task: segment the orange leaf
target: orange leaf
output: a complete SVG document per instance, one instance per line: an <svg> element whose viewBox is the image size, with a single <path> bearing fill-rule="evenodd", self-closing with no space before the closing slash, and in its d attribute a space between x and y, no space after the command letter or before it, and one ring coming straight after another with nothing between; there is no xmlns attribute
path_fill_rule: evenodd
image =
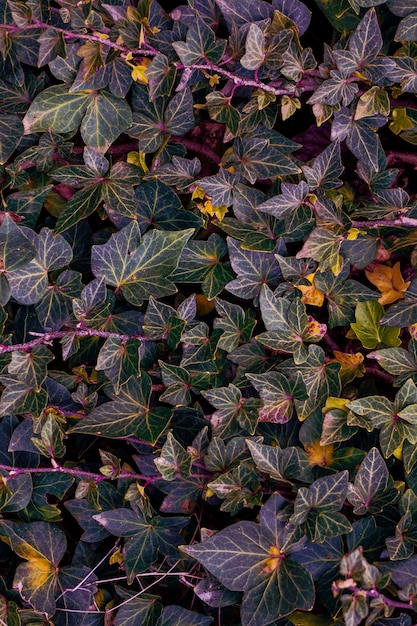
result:
<svg viewBox="0 0 417 626"><path fill-rule="evenodd" d="M379 303L383 305L390 304L404 297L403 292L407 290L408 286L410 285L410 281L405 282L401 274L400 263L398 262L392 267L381 264L375 264L365 271L366 276L369 281L378 288L382 295L378 300Z"/></svg>

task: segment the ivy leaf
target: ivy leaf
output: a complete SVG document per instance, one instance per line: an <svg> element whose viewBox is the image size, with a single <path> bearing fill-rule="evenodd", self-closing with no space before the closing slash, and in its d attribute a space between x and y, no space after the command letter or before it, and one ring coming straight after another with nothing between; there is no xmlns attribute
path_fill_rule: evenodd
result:
<svg viewBox="0 0 417 626"><path fill-rule="evenodd" d="M405 16L400 22L398 26L397 30L395 34L395 41L415 41L417 36L417 11Z"/></svg>
<svg viewBox="0 0 417 626"><path fill-rule="evenodd" d="M103 370L112 384L116 395L120 390L120 386L130 378L140 372L139 361L140 363L139 350L141 344L137 339L133 338L123 341L117 336L109 336L106 340L97 357L96 370Z"/></svg>
<svg viewBox="0 0 417 626"><path fill-rule="evenodd" d="M227 253L227 247L223 239L217 234L211 234L207 241L191 241L185 245L179 260L177 269L172 273L171 278L179 283L185 283L189 282L200 283L204 294L210 300L220 293L226 285L233 277L233 272L228 262L221 262L221 260Z"/></svg>
<svg viewBox="0 0 417 626"><path fill-rule="evenodd" d="M20 119L18 116L4 113L0 114L0 165L5 164L19 144L24 132L24 128Z"/></svg>
<svg viewBox="0 0 417 626"><path fill-rule="evenodd" d="M151 225L161 230L179 230L192 227L198 229L201 225L201 219L190 211L185 211L182 206L181 202L176 193L164 183L157 180L153 180L143 183L136 188L135 197L135 218L138 223L142 234Z"/></svg>
<svg viewBox="0 0 417 626"><path fill-rule="evenodd" d="M90 99L90 95L85 92L70 93L64 85L56 85L48 88L41 92L34 100L30 106L23 120L24 129L26 134L37 132L46 132L51 128L58 133L73 133L79 126L88 106Z"/></svg>
<svg viewBox="0 0 417 626"><path fill-rule="evenodd" d="M259 470L266 473L273 479L286 482L292 484L294 480L304 482L312 482L312 474L311 467L306 452L301 448L293 446L285 448L281 448L277 446L264 445L248 439L246 442L252 457Z"/></svg>
<svg viewBox="0 0 417 626"><path fill-rule="evenodd" d="M119 394L109 393L110 401L100 405L92 410L81 422L72 428L70 432L99 435L115 439L131 436L135 436L150 443L154 443L167 427L171 418L171 412L165 408L149 409L152 387L151 380L145 372L139 378L131 376L128 381L120 386Z"/></svg>
<svg viewBox="0 0 417 626"><path fill-rule="evenodd" d="M405 282L402 278L399 261L392 267L377 263L372 265L369 269L365 270L365 273L368 280L377 287L382 294L378 301L380 304L385 305L395 302L399 299L404 297L403 292L405 292L411 283L411 281Z"/></svg>
<svg viewBox="0 0 417 626"><path fill-rule="evenodd" d="M105 152L108 148L119 136L123 132L129 128L132 124L132 115L131 110L125 99L117 97L104 90L91 97L81 124L81 135L86 144L102 151Z"/></svg>
<svg viewBox="0 0 417 626"><path fill-rule="evenodd" d="M355 478L354 484L349 486L348 499L351 504L355 507L354 512L360 515L367 513L377 513L381 511L383 507L392 501L396 496L395 490L389 487L389 473L385 462L377 448L372 448L361 464Z"/></svg>
<svg viewBox="0 0 417 626"><path fill-rule="evenodd" d="M260 27L256 23L251 23L246 38L245 47L246 51L240 60L241 65L245 68L253 71L258 69L263 63L265 55L265 36Z"/></svg>
<svg viewBox="0 0 417 626"><path fill-rule="evenodd" d="M193 233L194 229L173 232L154 230L146 233L139 244L139 229L135 221L110 237L109 241L102 245L93 246L92 253L92 270L96 277L104 276L107 283L119 289L129 302L139 306L150 294L148 286L152 285L152 295L156 298L177 292L173 282L168 278L177 266L179 256L184 246Z"/></svg>
<svg viewBox="0 0 417 626"><path fill-rule="evenodd" d="M282 424L287 422L292 418L294 410L294 399L303 400L307 397L305 386L300 375L297 375L294 380L289 380L279 372L269 372L262 374L247 374L247 377L255 388L259 393L262 400L263 406L259 411L259 422L269 422Z"/></svg>
<svg viewBox="0 0 417 626"><path fill-rule="evenodd" d="M146 75L149 82L149 86L150 100L155 100L156 97L161 96L169 96L175 81L177 71L175 65L170 65L167 56L160 54L154 57L151 62L146 71Z"/></svg>
<svg viewBox="0 0 417 626"><path fill-rule="evenodd" d="M37 255L27 265L9 273L9 282L12 295L18 302L28 305L38 303L46 294L48 290L48 272L54 270L59 269L70 263L72 259L72 248L60 234L53 238L51 230L47 228L43 228L34 242L37 248Z"/></svg>
<svg viewBox="0 0 417 626"><path fill-rule="evenodd" d="M408 289L404 294L404 298L399 302L392 305L385 314L381 320L381 324L389 326L396 326L400 327L409 326L417 322L417 309L416 305L417 297L417 281L415 278L411 283Z"/></svg>
<svg viewBox="0 0 417 626"><path fill-rule="evenodd" d="M47 375L47 365L53 358L52 352L42 345L37 345L29 352L24 352L16 351L12 353L12 359L8 367L8 373L14 375L22 382L28 385L38 393Z"/></svg>
<svg viewBox="0 0 417 626"><path fill-rule="evenodd" d="M215 301L216 310L221 316L221 318L215 318L213 326L224 331L218 343L219 348L230 352L237 348L240 342L245 343L250 341L253 329L256 323L247 310L246 312L239 306L217 298Z"/></svg>
<svg viewBox="0 0 417 626"><path fill-rule="evenodd" d="M252 398L243 398L240 390L233 384L229 384L228 387L220 387L203 391L202 395L218 410L211 415L210 420L212 427L214 436L225 439L229 438L235 435L241 434L242 430L247 433L253 434L258 420L258 409L260 405L259 400Z"/></svg>
<svg viewBox="0 0 417 626"><path fill-rule="evenodd" d="M364 347L368 349L372 349L381 346L385 346L394 348L402 344L399 338L400 328L387 327L381 326L379 322L385 311L379 302L371 301L369 302L359 302L356 307L355 314L356 322L350 325L356 336L361 342Z"/></svg>
<svg viewBox="0 0 417 626"><path fill-rule="evenodd" d="M365 14L365 15L350 38L349 45L349 49L353 57L356 64L356 69L360 70L368 65L378 54L382 47L382 37L377 18L376 11L372 9Z"/></svg>
<svg viewBox="0 0 417 626"><path fill-rule="evenodd" d="M258 178L263 179L273 178L279 176L299 173L300 169L288 156L270 144L270 140L259 138L236 139L234 145L234 154L236 158L236 171L243 176L253 185Z"/></svg>
<svg viewBox="0 0 417 626"><path fill-rule="evenodd" d="M275 217L280 219L285 217L305 203L307 199L308 185L303 181L297 184L283 183L281 187L281 194L273 197L262 203L257 205L256 210L265 212L274 216Z"/></svg>
<svg viewBox="0 0 417 626"><path fill-rule="evenodd" d="M344 169L341 160L340 143L337 141L331 143L328 147L315 158L312 166L302 166L303 173L306 179L308 185L311 190L318 189L333 189L339 187L343 184L339 177L342 173Z"/></svg>
<svg viewBox="0 0 417 626"><path fill-rule="evenodd" d="M40 612L50 616L55 613L55 594L57 590L58 566L66 550L67 543L64 533L54 525L43 521L28 523L13 522L2 520L0 527L2 538L6 536L12 548L25 562L20 564L16 570L14 584L18 589L23 599Z"/></svg>
<svg viewBox="0 0 417 626"><path fill-rule="evenodd" d="M409 377L417 383L417 341L413 338L408 345L408 351L403 348L390 348L378 350L370 353L367 357L377 361L381 367L396 377L394 381L394 386L401 386Z"/></svg>
<svg viewBox="0 0 417 626"><path fill-rule="evenodd" d="M316 343L322 339L327 329L326 324L320 324L311 317L307 315L304 303L297 297L292 303L284 298L276 297L265 284L261 290L260 301L260 306L264 323L268 331L257 336L257 340L272 349L285 351L293 354L294 361L297 365L307 360L308 350L304 344L308 342Z"/></svg>
<svg viewBox="0 0 417 626"><path fill-rule="evenodd" d="M341 535L351 531L351 526L347 518L339 512L343 505L348 491L348 474L347 471L328 476L317 479L309 489L302 487L298 490L294 505L294 512L289 521L294 524L301 527L310 541L321 543L326 539Z"/></svg>
<svg viewBox="0 0 417 626"><path fill-rule="evenodd" d="M161 619L159 626L210 626L213 620L210 616L206 616L186 609L180 606L174 605L170 605L163 608ZM207 603L207 599L203 600L202 594L196 593L201 599ZM207 595L209 595L209 591Z"/></svg>
<svg viewBox="0 0 417 626"><path fill-rule="evenodd" d="M169 481L171 481L180 476L186 479L190 475L192 460L191 456L175 438L170 431L167 435L167 439L162 447L160 457L153 460L163 479Z"/></svg>
<svg viewBox="0 0 417 626"><path fill-rule="evenodd" d="M172 44L180 59L184 65L189 66L202 62L207 62L215 64L219 62L223 54L226 41L216 38L213 31L197 13L196 16L187 32L186 42L177 41Z"/></svg>
<svg viewBox="0 0 417 626"><path fill-rule="evenodd" d="M181 538L179 532L189 521L185 518L170 517L168 524L168 519L164 519L157 516L153 517L135 507L134 511L130 509L115 509L92 516L111 533L118 537L122 536L128 538L123 549L123 558L129 584L133 581L136 575L147 570L157 558L160 551L164 554L169 554L169 546L179 545Z"/></svg>
<svg viewBox="0 0 417 626"><path fill-rule="evenodd" d="M391 456L406 440L413 444L417 443L417 390L415 384L412 380L408 380L396 394L394 404L387 399L376 396L370 396L350 402L347 407L365 421L358 419L358 425L364 426L369 430L376 428L380 429L379 442L385 458ZM351 423L355 424L356 420L352 418Z"/></svg>
<svg viewBox="0 0 417 626"><path fill-rule="evenodd" d="M267 284L275 287L280 281L281 275L279 265L273 253L267 253L249 250L244 250L235 239L228 237L227 244L229 249L230 261L232 267L238 276L237 278L229 282L226 286L226 290L239 297L245 299L255 298L255 304L261 290L262 286Z"/></svg>
<svg viewBox="0 0 417 626"><path fill-rule="evenodd" d="M284 616L296 609L309 610L314 602L314 589L312 580L306 569L291 559L291 539L287 531L275 527L275 532L269 527L267 512L264 505L260 525L247 521L229 526L201 544L180 547L185 553L197 559L209 572L215 576L231 591L244 591L243 601L241 611L242 626L265 626L271 623L277 615ZM280 496L272 496L271 508Z"/></svg>

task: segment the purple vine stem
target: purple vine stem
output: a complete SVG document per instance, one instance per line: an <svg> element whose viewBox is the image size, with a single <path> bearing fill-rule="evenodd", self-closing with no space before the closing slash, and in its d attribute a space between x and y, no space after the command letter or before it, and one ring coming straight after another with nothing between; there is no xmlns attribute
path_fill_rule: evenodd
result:
<svg viewBox="0 0 417 626"><path fill-rule="evenodd" d="M53 465L52 467L31 468L15 467L3 464L0 464L0 469L9 473L9 478L24 474L34 474L63 473L72 476L76 478L90 480L95 483L105 480L110 480L108 476L74 468L69 468L62 466L54 461L52 461ZM158 480L162 480L162 476L158 475L149 476L127 471L122 471L113 479L128 479L145 481L146 485ZM201 475L203 474L190 474L190 478L202 478L211 476L211 474Z"/></svg>
<svg viewBox="0 0 417 626"><path fill-rule="evenodd" d="M8 344L0 344L0 354L18 351L30 351L35 345L51 343L54 339L61 339L73 335L77 337L99 337L107 340L110 337L116 337L123 341L127 341L133 338L143 341L151 341L148 337L141 335L126 335L112 332L86 328L76 328L65 331L55 331L44 333L37 333L33 332L29 333L37 338L24 343L7 345Z"/></svg>
<svg viewBox="0 0 417 626"><path fill-rule="evenodd" d="M352 227L357 228L369 228L390 227L394 227L399 226L417 228L417 218L412 218L401 216L394 219L387 220L365 221L352 221Z"/></svg>

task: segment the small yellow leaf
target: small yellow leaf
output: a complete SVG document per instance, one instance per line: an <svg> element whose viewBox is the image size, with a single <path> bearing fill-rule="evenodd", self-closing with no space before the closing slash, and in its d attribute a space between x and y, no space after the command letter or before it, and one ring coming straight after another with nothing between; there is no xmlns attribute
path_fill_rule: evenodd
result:
<svg viewBox="0 0 417 626"><path fill-rule="evenodd" d="M215 74L210 76L209 81L210 86L214 86L220 83L218 74Z"/></svg>
<svg viewBox="0 0 417 626"><path fill-rule="evenodd" d="M310 316L309 315L307 325L304 332L304 337L307 341L318 340L322 338L327 333L327 328L326 324L320 323Z"/></svg>
<svg viewBox="0 0 417 626"><path fill-rule="evenodd" d="M410 285L410 281L405 282L401 275L400 264L398 261L393 267L381 264L374 264L365 270L366 277L382 294L378 301L382 305L390 304L404 297L403 292L407 290L408 286Z"/></svg>
<svg viewBox="0 0 417 626"><path fill-rule="evenodd" d="M407 112L406 108L402 107L397 108L393 109L392 114L393 121L389 125L390 130L395 134L400 134L404 130L410 129L414 127L413 123L407 116Z"/></svg>
<svg viewBox="0 0 417 626"><path fill-rule="evenodd" d="M117 564L123 564L123 556L120 548L119 548L110 556L109 563L110 565Z"/></svg>
<svg viewBox="0 0 417 626"><path fill-rule="evenodd" d="M356 240L359 234L364 234L365 232L365 231L355 228L351 228L350 230L349 228L348 234L346 238L348 240Z"/></svg>
<svg viewBox="0 0 417 626"><path fill-rule="evenodd" d="M148 80L146 72L150 63L150 59L143 59L141 64L135 65L133 67L131 74L133 80L141 84L148 84Z"/></svg>

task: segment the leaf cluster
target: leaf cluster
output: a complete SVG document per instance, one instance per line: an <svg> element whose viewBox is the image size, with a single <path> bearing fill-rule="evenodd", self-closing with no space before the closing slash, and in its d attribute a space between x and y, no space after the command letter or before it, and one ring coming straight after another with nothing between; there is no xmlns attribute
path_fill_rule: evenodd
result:
<svg viewBox="0 0 417 626"><path fill-rule="evenodd" d="M412 626L417 610L417 188L415 182L417 131L417 7L414 0L193 0L169 10L156 1L0 0L0 623L9 626L226 626L288 626L292 623Z"/></svg>

